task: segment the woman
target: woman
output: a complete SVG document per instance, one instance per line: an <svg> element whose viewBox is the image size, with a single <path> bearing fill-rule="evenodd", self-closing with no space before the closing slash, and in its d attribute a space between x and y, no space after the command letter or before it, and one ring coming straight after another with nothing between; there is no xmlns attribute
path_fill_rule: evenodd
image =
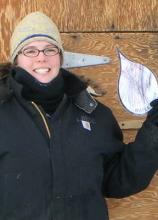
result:
<svg viewBox="0 0 158 220"><path fill-rule="evenodd" d="M104 201L104 197L122 198L138 192L147 187L158 167L158 129L154 119L155 113L148 117L137 135L135 142L127 145L123 144L121 131L110 109L92 98L86 90L87 86L74 75L61 68L63 52L59 31L53 22L45 14L38 12L34 12L25 17L14 30L11 40L11 65L9 69L3 68L2 72L3 76L0 86L1 92L0 101L0 219L13 220L108 220L108 212Z"/></svg>

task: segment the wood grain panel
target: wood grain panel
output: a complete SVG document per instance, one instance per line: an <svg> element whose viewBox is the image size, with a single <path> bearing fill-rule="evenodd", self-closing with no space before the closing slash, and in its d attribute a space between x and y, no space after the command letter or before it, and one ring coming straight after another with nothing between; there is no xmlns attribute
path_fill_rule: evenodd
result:
<svg viewBox="0 0 158 220"><path fill-rule="evenodd" d="M157 220L158 218L158 174L155 174L155 176L152 181L150 185L147 189L142 192L129 197L124 199L117 199L119 200L113 199L109 199L107 200L109 209L110 220L141 220L139 219L146 220Z"/></svg>
<svg viewBox="0 0 158 220"><path fill-rule="evenodd" d="M158 4L156 0L150 0L146 1L140 0L113 0L109 1L103 0L97 0L93 1L89 0L81 0L77 1L73 0L68 2L68 10L71 15L69 18L68 29L75 32L78 31L84 32L82 31L126 31L153 31L158 30L158 19L156 19L158 11Z"/></svg>
<svg viewBox="0 0 158 220"><path fill-rule="evenodd" d="M58 25L61 32L104 32L109 31L113 32L118 31L158 31L158 21L157 17L158 11L158 4L157 0L146 0L148 1L140 0L97 0L93 1L89 0L47 0L1 0L0 3L0 19L2 26L0 27L6 27L7 24L7 29L2 29L3 37L6 36L5 31L9 34L15 24L18 21L28 13L37 10L45 12L49 16L53 19L56 24Z"/></svg>

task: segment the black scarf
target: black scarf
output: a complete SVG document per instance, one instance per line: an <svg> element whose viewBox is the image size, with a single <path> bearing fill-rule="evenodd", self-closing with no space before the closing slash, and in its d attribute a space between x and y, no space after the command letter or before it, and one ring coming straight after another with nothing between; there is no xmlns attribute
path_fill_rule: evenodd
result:
<svg viewBox="0 0 158 220"><path fill-rule="evenodd" d="M54 113L62 99L64 95L64 80L61 72L57 75L58 76L48 83L42 83L37 80L31 75L28 72L21 68L15 68L13 72L14 72L13 76L17 82L18 82L23 85L22 94L22 95L26 100L33 101L37 104L42 106L46 113L50 114Z"/></svg>

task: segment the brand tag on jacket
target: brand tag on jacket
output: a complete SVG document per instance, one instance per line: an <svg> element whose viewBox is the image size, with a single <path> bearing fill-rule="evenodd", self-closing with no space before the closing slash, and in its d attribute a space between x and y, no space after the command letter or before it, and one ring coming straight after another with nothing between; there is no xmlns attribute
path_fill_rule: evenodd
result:
<svg viewBox="0 0 158 220"><path fill-rule="evenodd" d="M91 131L91 129L90 122L82 120L81 123L82 121L83 128L87 129L87 130Z"/></svg>

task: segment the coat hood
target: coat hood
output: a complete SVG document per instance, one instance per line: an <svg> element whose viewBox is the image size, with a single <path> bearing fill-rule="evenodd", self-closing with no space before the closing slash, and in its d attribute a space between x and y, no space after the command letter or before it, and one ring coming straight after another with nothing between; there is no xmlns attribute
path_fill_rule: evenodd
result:
<svg viewBox="0 0 158 220"><path fill-rule="evenodd" d="M94 110L97 106L97 102L96 101L87 90L87 83L82 81L80 78L70 72L66 70L61 68L61 72L63 76L65 85L65 94L66 94L68 98L70 98L75 105L86 112L86 113L90 113L94 111ZM19 67L6 66L5 65L0 67L0 102L3 103L8 101L12 97L14 93L19 95L17 96L20 97L21 95L22 85L17 82L16 81L13 76L16 71L25 71L25 70Z"/></svg>

